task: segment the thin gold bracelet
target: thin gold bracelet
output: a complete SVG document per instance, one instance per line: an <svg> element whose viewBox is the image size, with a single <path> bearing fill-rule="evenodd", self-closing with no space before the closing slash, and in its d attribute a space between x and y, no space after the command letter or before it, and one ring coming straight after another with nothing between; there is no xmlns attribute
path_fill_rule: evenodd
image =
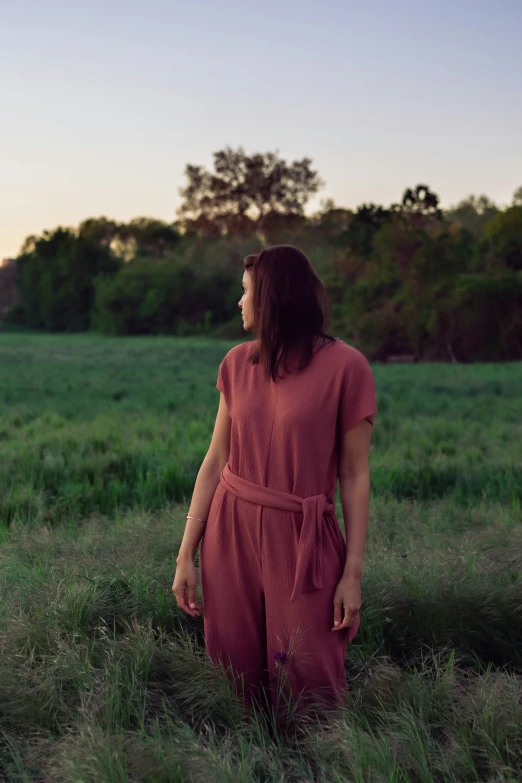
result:
<svg viewBox="0 0 522 783"><path fill-rule="evenodd" d="M188 513L186 519L190 518L195 519L198 521L202 522L206 524L206 520L203 520L189 514Z"/></svg>

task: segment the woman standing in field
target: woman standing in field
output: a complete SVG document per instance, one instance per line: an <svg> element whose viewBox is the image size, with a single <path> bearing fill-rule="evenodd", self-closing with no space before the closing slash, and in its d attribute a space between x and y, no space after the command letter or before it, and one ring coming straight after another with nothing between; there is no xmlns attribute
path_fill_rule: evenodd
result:
<svg viewBox="0 0 522 783"><path fill-rule="evenodd" d="M212 440L196 481L172 588L179 607L190 615L198 617L203 607L196 599L196 570L192 559L201 538L200 559L206 649L212 661L222 663L246 703L269 701L278 714L292 696L297 707L318 700L328 704L342 704L349 694L344 667L346 647L357 633L360 619L363 556L366 543L370 483L368 461L373 422L377 407L373 374L364 355L346 342L323 333L327 294L306 255L291 245L278 245L245 258L241 307L244 329L258 338L232 347L220 364L217 379L220 400ZM338 479L346 528L346 544L334 512Z"/></svg>

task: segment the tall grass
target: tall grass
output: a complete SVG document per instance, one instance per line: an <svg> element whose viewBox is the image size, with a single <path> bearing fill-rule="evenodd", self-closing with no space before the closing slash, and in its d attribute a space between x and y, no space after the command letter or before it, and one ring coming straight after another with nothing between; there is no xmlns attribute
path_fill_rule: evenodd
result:
<svg viewBox="0 0 522 783"><path fill-rule="evenodd" d="M347 652L346 669L352 700L347 708L296 715L283 727L267 712L249 711L240 704L223 671L209 664L205 654L202 618L190 618L177 609L170 587L194 478L208 446L217 406L216 368L230 344L159 338L113 340L88 336L0 335L0 777L7 781L348 781L513 781L522 778L522 690L520 416L521 365L374 367L380 403L371 452L372 495L360 631Z"/></svg>

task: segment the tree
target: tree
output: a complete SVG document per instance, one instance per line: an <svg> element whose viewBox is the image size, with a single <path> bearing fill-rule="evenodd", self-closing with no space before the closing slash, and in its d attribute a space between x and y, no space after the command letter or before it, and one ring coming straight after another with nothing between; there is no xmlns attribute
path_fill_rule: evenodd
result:
<svg viewBox="0 0 522 783"><path fill-rule="evenodd" d="M494 267L501 265L516 272L522 272L522 206L512 206L494 216L485 226L484 233L489 246L488 250L492 258Z"/></svg>
<svg viewBox="0 0 522 783"><path fill-rule="evenodd" d="M89 239L104 247L110 248L114 253L125 261L129 261L137 255L147 256L154 259L163 258L174 250L181 237L173 225L157 219L144 217L133 218L129 223L118 223L104 217L87 219L81 223L78 229L78 237Z"/></svg>
<svg viewBox="0 0 522 783"><path fill-rule="evenodd" d="M513 195L512 204L512 206L522 206L522 185L516 189Z"/></svg>
<svg viewBox="0 0 522 783"><path fill-rule="evenodd" d="M341 235L341 243L347 245L352 252L365 258L369 258L372 252L372 246L373 238L377 231L391 219L393 211L371 203L360 205L357 209L350 221L348 227Z"/></svg>
<svg viewBox="0 0 522 783"><path fill-rule="evenodd" d="M9 259L2 265L0 265L0 319L6 315L16 302L17 298L17 266L15 260Z"/></svg>
<svg viewBox="0 0 522 783"><path fill-rule="evenodd" d="M151 218L140 217L132 219L128 224L120 225L120 239L125 245L133 247L135 255L145 256L151 259L160 259L164 258L175 249L180 239L180 235L174 226L163 221Z"/></svg>
<svg viewBox="0 0 522 783"><path fill-rule="evenodd" d="M170 259L150 263L149 259L142 257L133 260L109 280L99 280L97 287L93 317L93 324L103 332L113 334L180 334L187 328L198 333L210 326L213 318L219 322L228 319L237 310L237 298L228 304L227 295L231 289L231 280L223 273L213 273L205 278L198 275L194 267L183 262L174 262Z"/></svg>
<svg viewBox="0 0 522 783"><path fill-rule="evenodd" d="M442 219L442 213L439 207L439 199L437 195L431 191L428 186L419 184L413 190L409 188L404 191L401 206L402 211L411 218L434 218L438 220Z"/></svg>
<svg viewBox="0 0 522 783"><path fill-rule="evenodd" d="M350 225L353 218L353 212L348 209L336 206L332 198L321 201L321 210L313 214L307 221L310 232L313 236L334 245L344 245L347 243L342 241L344 233Z"/></svg>
<svg viewBox="0 0 522 783"><path fill-rule="evenodd" d="M241 146L236 151L228 147L214 154L214 173L207 171L202 167L189 164L184 171L189 183L179 191L183 201L177 212L186 230L203 233L209 230L217 235L231 234L244 237L256 232L263 232L268 223L282 217L303 216L305 206L309 199L323 184L316 172L311 169L311 159L305 157L290 164L272 152L247 155Z"/></svg>
<svg viewBox="0 0 522 783"><path fill-rule="evenodd" d="M105 247L110 247L119 235L120 231L120 224L104 217L98 218L89 218L81 222L78 228L78 236L84 238L89 239Z"/></svg>
<svg viewBox="0 0 522 783"><path fill-rule="evenodd" d="M372 241L378 268L378 275L389 285L392 281L396 284L400 281L393 298L399 310L414 353L419 357L423 355L426 335L426 286L437 265L437 254L427 252L435 237L439 237L442 229L441 213L438 196L430 190L428 186L419 184L415 189L408 188L404 192L401 205L393 204L388 213L382 216L382 224Z"/></svg>
<svg viewBox="0 0 522 783"><path fill-rule="evenodd" d="M71 229L59 228L52 232L47 231L35 241L33 250L18 259L21 267L21 293L26 322L29 326L56 331L81 331L89 328L96 280L97 276L110 276L116 273L122 263L110 250L89 237L76 235Z"/></svg>
<svg viewBox="0 0 522 783"><path fill-rule="evenodd" d="M475 196L470 194L469 196L462 200L455 206L451 207L444 212L445 219L451 222L455 222L472 232L476 236L481 236L488 221L499 211L497 206L485 195Z"/></svg>

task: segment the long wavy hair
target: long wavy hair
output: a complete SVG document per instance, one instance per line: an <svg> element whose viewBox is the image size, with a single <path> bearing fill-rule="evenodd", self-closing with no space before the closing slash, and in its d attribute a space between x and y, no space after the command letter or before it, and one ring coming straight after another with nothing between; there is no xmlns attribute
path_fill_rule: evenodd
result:
<svg viewBox="0 0 522 783"><path fill-rule="evenodd" d="M251 276L253 291L254 324L253 331L257 338L257 345L250 358L251 364L260 364L264 367L266 380L276 380L281 362L287 371L287 358L290 353L300 355L299 370L306 368L312 358L315 338L322 337L332 342L336 338L325 333L324 329L328 322L330 304L326 290L305 253L293 245L282 244L264 248L260 253L247 255L242 264Z"/></svg>

